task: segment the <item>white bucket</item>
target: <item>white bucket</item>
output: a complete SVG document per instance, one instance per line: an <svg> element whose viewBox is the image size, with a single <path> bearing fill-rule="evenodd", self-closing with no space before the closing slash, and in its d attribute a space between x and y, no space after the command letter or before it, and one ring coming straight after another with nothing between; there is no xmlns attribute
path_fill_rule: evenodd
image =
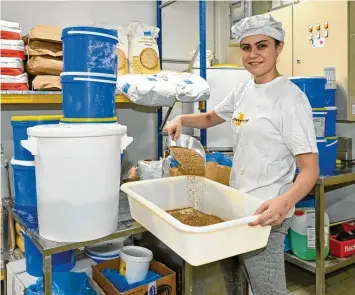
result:
<svg viewBox="0 0 355 295"><path fill-rule="evenodd" d="M114 232L117 228L120 182L121 152L121 138L126 135L127 130L126 126L116 125L56 124L58 125L41 125L26 129L30 139L21 141L22 145L35 156L35 167L36 171L39 230L40 235L46 239L59 242L79 242L101 238Z"/></svg>
<svg viewBox="0 0 355 295"><path fill-rule="evenodd" d="M128 283L131 284L144 280L149 270L150 264L153 258L152 252L148 249L142 247L132 246L128 246L121 249L120 254L121 261L119 270L120 274L126 277Z"/></svg>

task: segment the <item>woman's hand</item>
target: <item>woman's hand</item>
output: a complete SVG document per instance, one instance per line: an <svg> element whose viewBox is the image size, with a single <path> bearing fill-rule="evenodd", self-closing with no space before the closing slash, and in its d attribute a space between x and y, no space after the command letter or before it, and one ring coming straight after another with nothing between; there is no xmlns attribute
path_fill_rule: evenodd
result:
<svg viewBox="0 0 355 295"><path fill-rule="evenodd" d="M255 226L258 225L265 226L269 225L274 226L281 224L285 218L287 214L293 205L290 201L287 195L281 195L271 200L264 202L255 213L255 215L261 214L259 218L254 222L249 225Z"/></svg>
<svg viewBox="0 0 355 295"><path fill-rule="evenodd" d="M177 140L179 137L181 133L182 127L182 120L180 116L178 116L175 118L164 127L163 131L167 133L170 137L170 135L174 135L174 140Z"/></svg>

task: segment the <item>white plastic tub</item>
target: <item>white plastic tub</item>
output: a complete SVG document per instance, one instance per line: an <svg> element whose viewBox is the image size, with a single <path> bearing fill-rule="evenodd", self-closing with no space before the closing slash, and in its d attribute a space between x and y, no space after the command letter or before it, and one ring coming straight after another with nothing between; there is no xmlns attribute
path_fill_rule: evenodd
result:
<svg viewBox="0 0 355 295"><path fill-rule="evenodd" d="M97 239L112 233L117 229L118 218L121 162L121 138L126 135L127 130L126 126L114 125L56 124L58 125L44 125L28 128L27 132L29 136L28 140L22 141L22 145L32 153L35 157L39 230L40 235L49 240L60 242L76 242Z"/></svg>
<svg viewBox="0 0 355 295"><path fill-rule="evenodd" d="M190 177L183 176L128 183L122 185L121 189L128 194L131 213L132 217L154 235L190 264L194 266L202 265L265 247L267 243L271 227L252 226L247 225L258 217L252 215L262 203L262 201L250 195L245 194L226 186L201 177ZM192 207L205 213L215 215L226 221L222 223L204 227L191 227L183 224L166 212L168 210L176 209Z"/></svg>

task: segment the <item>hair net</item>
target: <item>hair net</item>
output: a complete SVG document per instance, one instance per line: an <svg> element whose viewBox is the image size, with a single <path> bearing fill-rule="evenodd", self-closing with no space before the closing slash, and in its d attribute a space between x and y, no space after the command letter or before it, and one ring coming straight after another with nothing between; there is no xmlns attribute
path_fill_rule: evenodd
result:
<svg viewBox="0 0 355 295"><path fill-rule="evenodd" d="M236 38L239 44L242 40L242 39L248 36L259 35L265 35L273 38L280 41L283 41L285 36L285 32L282 27L282 23L275 20L271 15L267 13L268 14L263 14L245 18L240 21L231 28L233 36Z"/></svg>

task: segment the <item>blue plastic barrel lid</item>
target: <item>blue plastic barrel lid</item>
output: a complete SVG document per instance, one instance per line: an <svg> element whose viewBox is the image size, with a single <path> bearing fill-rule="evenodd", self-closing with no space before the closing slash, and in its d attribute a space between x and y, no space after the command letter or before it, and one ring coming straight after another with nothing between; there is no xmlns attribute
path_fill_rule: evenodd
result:
<svg viewBox="0 0 355 295"><path fill-rule="evenodd" d="M60 77L60 81L65 83L76 82L96 82L101 83L116 84L117 82L117 78L115 77L109 77L90 75L67 75L62 73Z"/></svg>
<svg viewBox="0 0 355 295"><path fill-rule="evenodd" d="M114 29L109 29L97 27L82 26L78 26L74 27L68 27L62 30L62 38L69 36L71 36L73 35L69 32L82 32L82 34L97 33L98 35L100 34L109 35L118 39L118 31Z"/></svg>

